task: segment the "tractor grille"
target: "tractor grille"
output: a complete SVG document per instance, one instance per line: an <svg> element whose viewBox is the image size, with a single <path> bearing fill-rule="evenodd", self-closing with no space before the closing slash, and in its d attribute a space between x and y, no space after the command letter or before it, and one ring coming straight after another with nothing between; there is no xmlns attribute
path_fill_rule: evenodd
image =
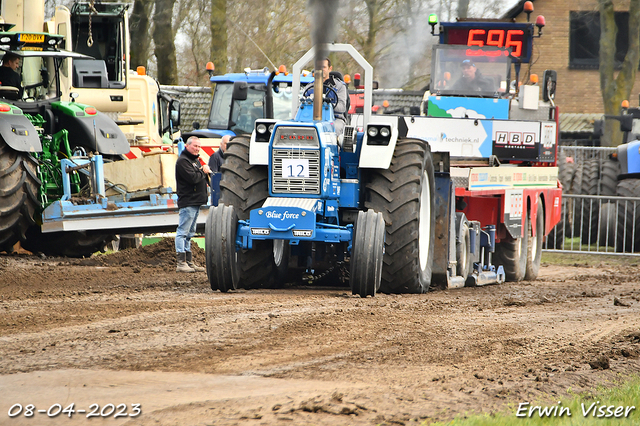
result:
<svg viewBox="0 0 640 426"><path fill-rule="evenodd" d="M320 161L319 150L281 149L272 149L272 193L320 194ZM283 160L290 159L294 160L301 159L308 160L308 170L309 176L304 178L289 178L283 177Z"/></svg>

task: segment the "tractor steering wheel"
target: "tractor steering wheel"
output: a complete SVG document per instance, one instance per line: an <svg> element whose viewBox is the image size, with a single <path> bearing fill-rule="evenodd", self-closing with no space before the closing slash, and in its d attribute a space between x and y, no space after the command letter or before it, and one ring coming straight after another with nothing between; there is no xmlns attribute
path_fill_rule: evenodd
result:
<svg viewBox="0 0 640 426"><path fill-rule="evenodd" d="M327 86L323 86L324 96L324 100L327 100L332 106L335 111L339 99L337 92L334 88ZM303 97L312 97L314 92L314 87L310 85L303 93Z"/></svg>

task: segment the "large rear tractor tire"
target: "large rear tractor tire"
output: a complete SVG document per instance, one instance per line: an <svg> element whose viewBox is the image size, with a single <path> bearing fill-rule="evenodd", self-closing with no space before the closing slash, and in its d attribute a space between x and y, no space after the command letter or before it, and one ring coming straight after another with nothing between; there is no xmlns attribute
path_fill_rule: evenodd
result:
<svg viewBox="0 0 640 426"><path fill-rule="evenodd" d="M629 200L618 201L617 210L618 208L618 218L616 244L616 250L619 252L640 252L640 202L636 202ZM640 179L626 179L619 182L617 188L617 195L621 197L633 198L640 197Z"/></svg>
<svg viewBox="0 0 640 426"><path fill-rule="evenodd" d="M245 137L236 137L229 141L225 155L225 161L221 167L220 198L220 203L234 207L238 220L248 220L251 210L261 207L268 196L268 171L266 166L255 166L249 164L249 139ZM254 241L252 250L240 250L237 254L238 269L237 286L244 288L272 287L277 272L274 257L273 243L270 239L263 241Z"/></svg>
<svg viewBox="0 0 640 426"><path fill-rule="evenodd" d="M559 221L547 237L547 248L551 249L562 250L564 243L566 237L572 235L571 228L572 219L571 208L574 204L564 197L562 200L562 215ZM563 193L571 193L573 177L575 173L575 161L568 162L566 154L562 153L558 161L559 173L558 177L563 187Z"/></svg>
<svg viewBox="0 0 640 426"><path fill-rule="evenodd" d="M99 232L87 231L74 231L62 232L42 233L38 226L34 226L27 231L25 240L21 243L23 248L34 253L42 253L48 256L60 256L76 258L90 257L93 253L100 252L104 252L106 246L116 238L115 234L107 234Z"/></svg>
<svg viewBox="0 0 640 426"><path fill-rule="evenodd" d="M542 250L542 244L544 236L544 208L542 202L542 198L538 197L536 220L536 229L535 233L532 233L531 218L529 216L527 234L529 234L527 248L527 261L524 279L527 280L535 280L538 275L540 267Z"/></svg>
<svg viewBox="0 0 640 426"><path fill-rule="evenodd" d="M36 224L34 216L39 213L40 205L38 194L38 189L41 184L37 176L37 161L28 153L15 151L0 138L0 252L11 253L15 244L19 241L24 241L27 230Z"/></svg>
<svg viewBox="0 0 640 426"><path fill-rule="evenodd" d="M600 220L599 218L598 240L599 246L615 247L617 221L618 215L617 211L618 205L617 203L604 203L601 207L599 213Z"/></svg>
<svg viewBox="0 0 640 426"><path fill-rule="evenodd" d="M599 213L598 241L600 246L615 246L614 242L616 234L617 215L616 211L617 207L617 203L602 203ZM602 164L600 178L600 195L605 196L613 196L617 195L618 176L621 172L620 167L620 162L616 159L607 159Z"/></svg>
<svg viewBox="0 0 640 426"><path fill-rule="evenodd" d="M600 176L600 195L607 196L615 196L617 192L618 176L620 173L620 162L616 159L606 159L602 164Z"/></svg>
<svg viewBox="0 0 640 426"><path fill-rule="evenodd" d="M495 253L493 263L498 266L503 265L506 277L506 281L518 282L523 280L526 273L529 233L529 218L526 214L523 228L525 231L522 237L513 239L509 236L504 240L496 244Z"/></svg>
<svg viewBox="0 0 640 426"><path fill-rule="evenodd" d="M385 250L380 291L387 293L425 293L430 289L434 255L435 233L435 191L433 163L429 145L423 141L412 139L398 139L390 167L385 170L376 169L371 171L371 178L367 186L365 206L369 209L382 213L386 224Z"/></svg>
<svg viewBox="0 0 640 426"><path fill-rule="evenodd" d="M357 220L355 225L352 252L350 262L350 285L353 294L358 294L362 298L369 296L374 297L379 289L381 281L384 250L385 226L383 214L369 210L365 212L358 212Z"/></svg>
<svg viewBox="0 0 640 426"><path fill-rule="evenodd" d="M580 235L582 239L582 244L594 244L597 240L600 205L600 201L596 199L583 199L582 204L581 217L582 227ZM583 166L582 186L580 192L581 195L598 195L599 191L600 176L601 170L601 160L598 158L593 158L586 161Z"/></svg>
<svg viewBox="0 0 640 426"><path fill-rule="evenodd" d="M237 278L236 233L238 220L233 206L227 206L223 204L210 208L206 221L205 230L205 244L206 270L209 282L212 290L219 290L225 292L236 289Z"/></svg>
<svg viewBox="0 0 640 426"><path fill-rule="evenodd" d="M570 238L575 237L580 237L582 229L582 210L581 199L569 199L568 206L569 210L567 214L570 215L571 230L567 230L568 235ZM581 194L582 190L582 186L585 176L585 164L577 164L574 175L571 187L570 194Z"/></svg>

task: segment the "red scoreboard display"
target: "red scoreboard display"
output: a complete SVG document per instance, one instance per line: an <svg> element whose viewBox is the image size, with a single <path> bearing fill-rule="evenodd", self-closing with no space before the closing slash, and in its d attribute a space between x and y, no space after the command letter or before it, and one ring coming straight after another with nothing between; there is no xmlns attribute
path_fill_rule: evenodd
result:
<svg viewBox="0 0 640 426"><path fill-rule="evenodd" d="M463 22L440 23L440 44L457 45L463 45L474 47L490 46L504 48L511 48L512 56L518 59L523 63L528 63L531 57L533 36L534 32L532 23L481 22Z"/></svg>

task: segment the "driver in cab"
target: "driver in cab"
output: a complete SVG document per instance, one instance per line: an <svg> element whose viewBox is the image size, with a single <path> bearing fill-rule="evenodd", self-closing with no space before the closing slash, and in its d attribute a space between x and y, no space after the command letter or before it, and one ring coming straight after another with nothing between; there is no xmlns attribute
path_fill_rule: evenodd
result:
<svg viewBox="0 0 640 426"><path fill-rule="evenodd" d="M482 76L482 74L471 60L467 59L462 61L461 70L462 75L459 80L458 79L451 89L462 91L460 92L489 92L494 90L493 84Z"/></svg>
<svg viewBox="0 0 640 426"><path fill-rule="evenodd" d="M336 135L341 135L346 124L347 118L347 99L348 95L346 85L343 80L334 73L332 74L333 69L331 65L331 61L327 58L325 58L322 63L322 69L324 92L326 94L328 88L334 89L338 97L337 104L334 109ZM313 87L313 83L310 83L307 87Z"/></svg>
<svg viewBox="0 0 640 426"><path fill-rule="evenodd" d="M21 99L23 94L23 89L21 85L21 78L17 70L20 66L21 58L17 55L7 51L2 58L2 64L0 67L0 87L12 87L17 89L17 91L8 91L4 90L0 91L0 96L6 99L15 100Z"/></svg>

